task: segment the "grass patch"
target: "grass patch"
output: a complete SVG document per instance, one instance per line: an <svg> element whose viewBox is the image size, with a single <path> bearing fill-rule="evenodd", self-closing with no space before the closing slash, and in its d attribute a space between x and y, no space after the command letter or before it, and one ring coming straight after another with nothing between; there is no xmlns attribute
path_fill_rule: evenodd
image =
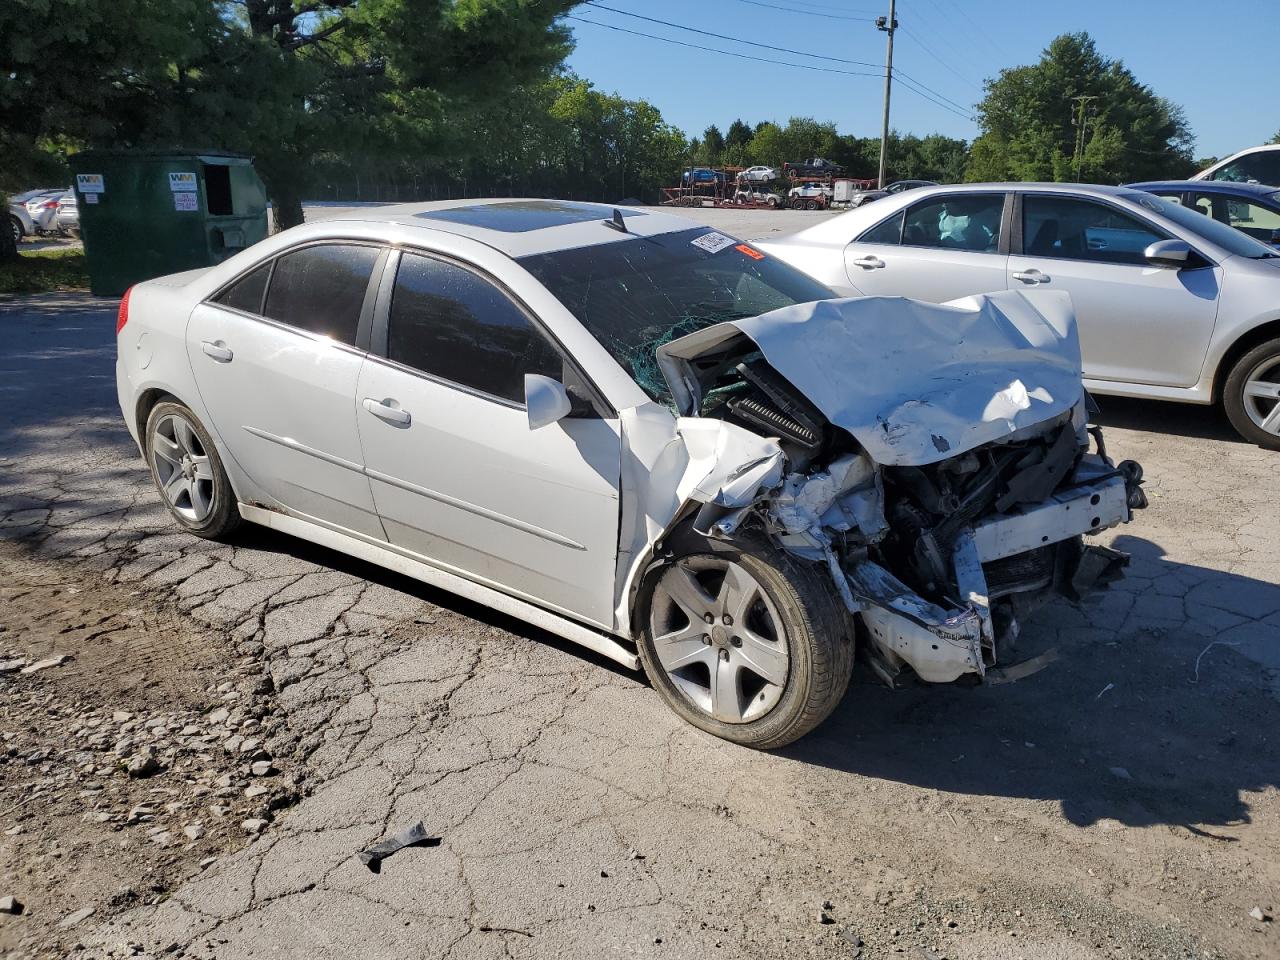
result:
<svg viewBox="0 0 1280 960"><path fill-rule="evenodd" d="M0 294L36 293L57 291L86 290L89 283L85 256L82 250L58 250L54 249L20 254L17 260L0 262Z"/></svg>

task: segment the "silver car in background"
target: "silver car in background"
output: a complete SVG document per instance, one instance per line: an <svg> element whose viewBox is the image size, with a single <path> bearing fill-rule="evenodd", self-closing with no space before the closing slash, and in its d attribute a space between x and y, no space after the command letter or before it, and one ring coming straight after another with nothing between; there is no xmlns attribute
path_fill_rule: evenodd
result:
<svg viewBox="0 0 1280 960"><path fill-rule="evenodd" d="M1274 250L1241 232L1172 201L1129 188L1071 184L993 183L920 188L889 197L795 234L758 242L759 248L795 266L844 295L898 295L938 302L1001 290L1061 290L1071 295L1079 325L1086 387L1095 393L1206 404L1221 403L1236 430L1250 442L1280 450L1280 259Z"/></svg>

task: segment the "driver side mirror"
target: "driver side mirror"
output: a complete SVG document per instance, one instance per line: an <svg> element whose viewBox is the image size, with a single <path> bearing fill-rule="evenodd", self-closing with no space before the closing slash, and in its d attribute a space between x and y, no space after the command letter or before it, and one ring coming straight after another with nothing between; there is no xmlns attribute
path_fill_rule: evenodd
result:
<svg viewBox="0 0 1280 960"><path fill-rule="evenodd" d="M1180 269L1186 266L1192 254L1192 248L1185 241L1172 239L1155 242L1147 246L1143 253L1144 259L1153 266L1165 268Z"/></svg>
<svg viewBox="0 0 1280 960"><path fill-rule="evenodd" d="M565 385L547 376L535 374L524 374L525 402L530 430L536 430L559 421L569 415L573 409L573 404Z"/></svg>

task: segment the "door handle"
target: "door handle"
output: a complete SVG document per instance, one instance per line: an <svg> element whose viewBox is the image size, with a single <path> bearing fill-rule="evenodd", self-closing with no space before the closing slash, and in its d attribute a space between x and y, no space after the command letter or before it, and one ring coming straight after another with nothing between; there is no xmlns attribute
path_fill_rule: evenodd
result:
<svg viewBox="0 0 1280 960"><path fill-rule="evenodd" d="M217 362L226 363L230 362L233 358L233 352L222 340L212 341L204 340L201 344L203 352Z"/></svg>
<svg viewBox="0 0 1280 960"><path fill-rule="evenodd" d="M1013 272L1012 276L1013 278L1024 282L1036 284L1049 282L1052 278L1034 267L1026 271Z"/></svg>
<svg viewBox="0 0 1280 960"><path fill-rule="evenodd" d="M851 263L864 269L868 269L885 268L885 263L877 257L871 255L853 259Z"/></svg>
<svg viewBox="0 0 1280 960"><path fill-rule="evenodd" d="M372 414L390 423L407 426L411 423L412 418L410 413L400 408L397 401L390 399L380 401L373 398L364 398L362 402L364 408Z"/></svg>

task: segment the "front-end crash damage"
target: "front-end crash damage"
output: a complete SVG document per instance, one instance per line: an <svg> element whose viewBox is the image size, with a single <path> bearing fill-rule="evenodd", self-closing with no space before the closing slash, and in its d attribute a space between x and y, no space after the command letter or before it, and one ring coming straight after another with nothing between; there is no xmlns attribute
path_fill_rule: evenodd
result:
<svg viewBox="0 0 1280 960"><path fill-rule="evenodd" d="M678 409L677 439L663 451L670 490L645 508L650 546L679 518L691 516L694 531L713 540L732 541L748 521L792 553L825 566L844 604L863 624L872 666L890 684L907 667L925 681L946 682L1007 662L1020 618L1056 593L1077 599L1094 584L1114 577L1127 558L1118 552L1083 544L1082 537L1130 520L1130 510L1145 505L1136 463L1112 464L1089 421L1073 314L1066 294L1001 293L937 305L895 298L866 298L805 304L706 328L658 348L658 359Z"/></svg>

